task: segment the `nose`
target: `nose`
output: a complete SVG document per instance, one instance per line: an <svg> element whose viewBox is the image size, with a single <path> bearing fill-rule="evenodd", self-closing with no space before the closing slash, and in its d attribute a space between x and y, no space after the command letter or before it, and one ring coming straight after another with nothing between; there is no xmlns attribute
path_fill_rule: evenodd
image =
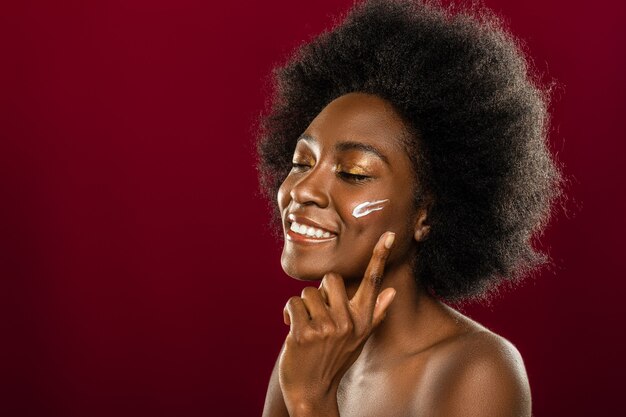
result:
<svg viewBox="0 0 626 417"><path fill-rule="evenodd" d="M293 186L290 192L290 195L293 201L302 205L309 204L314 204L322 208L327 207L329 203L329 194L330 178L324 173L321 165L316 165L301 176L297 182Z"/></svg>

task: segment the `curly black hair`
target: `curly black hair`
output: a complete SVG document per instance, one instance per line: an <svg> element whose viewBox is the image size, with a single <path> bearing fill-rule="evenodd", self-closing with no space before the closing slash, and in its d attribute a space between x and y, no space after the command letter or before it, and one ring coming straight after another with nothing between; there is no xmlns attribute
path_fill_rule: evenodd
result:
<svg viewBox="0 0 626 417"><path fill-rule="evenodd" d="M273 70L273 97L259 119L257 147L260 189L274 208L273 223L280 230L280 216L276 204L277 191L290 169L297 138L324 107L337 97L352 92L373 94L389 101L406 122L408 131L405 147L412 162L419 187L414 191L416 208L429 202L430 234L420 245L412 264L416 279L434 295L449 301L487 299L502 282L514 283L549 261L549 255L535 247L552 214L555 203L563 194L563 175L547 144L549 115L547 110L550 86L542 85L524 52L521 42L506 30L500 18L480 4L460 8L426 0L367 0L355 5L342 20L295 51L284 64Z"/></svg>

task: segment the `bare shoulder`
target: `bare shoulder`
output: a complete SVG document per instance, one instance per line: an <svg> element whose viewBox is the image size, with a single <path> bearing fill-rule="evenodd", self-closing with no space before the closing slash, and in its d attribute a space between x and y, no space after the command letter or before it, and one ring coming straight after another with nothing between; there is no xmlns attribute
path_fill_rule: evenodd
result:
<svg viewBox="0 0 626 417"><path fill-rule="evenodd" d="M414 404L421 410L430 410L426 415L445 416L458 416L529 417L531 413L531 400L529 384L523 360L518 350L511 342L481 326L477 326L471 331L452 337L433 347L423 381L422 388L418 389L418 394Z"/></svg>

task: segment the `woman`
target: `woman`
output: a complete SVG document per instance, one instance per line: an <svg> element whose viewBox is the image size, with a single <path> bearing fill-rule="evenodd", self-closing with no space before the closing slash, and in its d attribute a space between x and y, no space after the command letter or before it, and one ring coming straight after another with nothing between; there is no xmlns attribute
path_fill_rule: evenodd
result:
<svg viewBox="0 0 626 417"><path fill-rule="evenodd" d="M385 1L358 3L342 23L302 47L275 74L277 82L271 110L262 119L259 146L259 167L262 189L276 203L276 225L285 241L281 261L285 273L299 280L321 281L319 288L309 286L286 303L283 322L291 327L271 377L263 416L531 416L530 390L521 355L511 343L443 303L491 297L500 283L514 283L547 261L547 256L531 246L532 240L544 229L561 188L561 174L546 145L547 127L546 92L533 78L515 40L501 26L497 18L482 8L455 12L427 1Z"/></svg>

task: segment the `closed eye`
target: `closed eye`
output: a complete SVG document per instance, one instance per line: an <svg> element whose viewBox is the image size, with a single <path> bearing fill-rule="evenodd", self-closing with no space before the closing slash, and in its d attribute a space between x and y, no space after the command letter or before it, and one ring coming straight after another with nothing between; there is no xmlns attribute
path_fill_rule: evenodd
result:
<svg viewBox="0 0 626 417"><path fill-rule="evenodd" d="M353 174L341 171L340 170L337 174L342 178L348 181L357 182L363 182L368 180L372 178L370 177L365 175Z"/></svg>
<svg viewBox="0 0 626 417"><path fill-rule="evenodd" d="M372 177L364 175L350 173L342 171L337 171L337 175L344 180L349 182L356 183L361 183L370 180ZM292 162L292 171L303 171L312 167L307 164L303 164Z"/></svg>

